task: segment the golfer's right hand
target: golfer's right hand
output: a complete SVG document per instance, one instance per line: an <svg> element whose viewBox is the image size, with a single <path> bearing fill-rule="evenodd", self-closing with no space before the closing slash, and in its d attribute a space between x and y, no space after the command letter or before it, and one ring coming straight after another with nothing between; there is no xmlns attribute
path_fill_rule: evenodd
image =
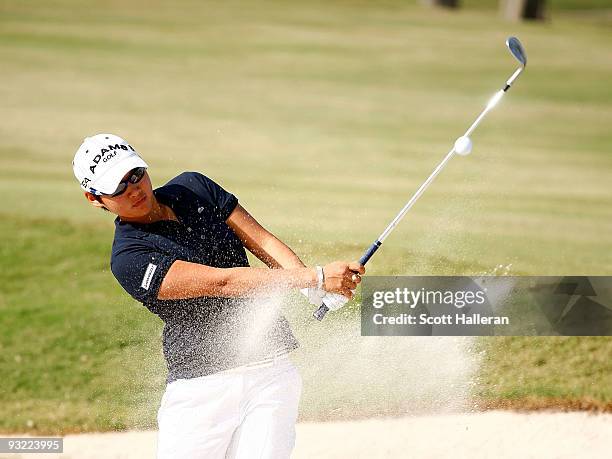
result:
<svg viewBox="0 0 612 459"><path fill-rule="evenodd" d="M324 280L323 289L328 292L336 293L344 296L350 300L353 298L353 291L361 281L361 277L365 272L365 267L357 262L347 262L337 261L324 266L323 268L324 274Z"/></svg>

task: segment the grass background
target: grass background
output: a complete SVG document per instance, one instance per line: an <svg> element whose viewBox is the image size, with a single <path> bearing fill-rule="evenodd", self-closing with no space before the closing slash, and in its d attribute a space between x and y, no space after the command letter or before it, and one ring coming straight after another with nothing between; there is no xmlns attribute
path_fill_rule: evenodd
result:
<svg viewBox="0 0 612 459"><path fill-rule="evenodd" d="M61 1L0 2L0 193L4 200L0 213L0 374L1 431L67 431L119 429L152 425L164 378L159 341L161 323L121 291L107 267L113 228L111 216L88 207L71 172L70 161L83 136L110 131L125 137L146 157L157 185L185 170L201 170L238 195L243 205L309 263L358 257L435 166L513 69L514 62L502 45L507 35L518 35L526 45L530 65L514 89L474 135L474 154L451 162L368 267L368 274L480 274L501 265L518 275L609 275L612 262L612 133L609 128L612 112L612 6L603 0L550 2L551 18L545 24L501 22L492 1L466 1L458 12L425 9L414 2L292 2L106 1ZM612 341L608 338L518 338L482 340L486 352L475 394L488 400L554 397L612 402ZM303 415L317 417L317 407L305 406ZM305 396L317 386L307 381ZM301 303L304 317L311 309Z"/></svg>

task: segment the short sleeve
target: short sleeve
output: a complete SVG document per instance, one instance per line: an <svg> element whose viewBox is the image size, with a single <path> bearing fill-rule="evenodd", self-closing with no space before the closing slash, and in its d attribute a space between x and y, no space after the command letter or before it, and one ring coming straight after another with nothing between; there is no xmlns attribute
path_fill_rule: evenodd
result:
<svg viewBox="0 0 612 459"><path fill-rule="evenodd" d="M158 301L157 296L163 279L176 259L177 258L161 252L154 247L139 239L123 241L120 247L114 248L111 260L111 271L121 286L136 300L144 304Z"/></svg>
<svg viewBox="0 0 612 459"><path fill-rule="evenodd" d="M196 195L216 208L220 218L225 221L237 206L238 202L238 198L223 188L211 179L198 172L185 172L178 177L183 185L193 191Z"/></svg>

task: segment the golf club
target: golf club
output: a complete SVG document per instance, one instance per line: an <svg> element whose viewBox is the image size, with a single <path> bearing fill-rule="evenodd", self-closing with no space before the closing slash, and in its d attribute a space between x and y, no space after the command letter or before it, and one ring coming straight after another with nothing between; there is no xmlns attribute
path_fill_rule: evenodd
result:
<svg viewBox="0 0 612 459"><path fill-rule="evenodd" d="M527 63L527 59L525 51L518 38L514 37L510 37L506 40L506 44L512 54L519 62L520 66L510 77L506 82L504 87L494 94L478 117L463 135L457 139L453 147L442 161L427 179L419 188L407 203L383 232L365 252L362 256L359 261L361 265L365 265L379 248L385 240L427 188L455 153L463 156L471 153L472 143L469 137L485 116L501 99L525 68ZM322 320L325 315L330 309L323 303L312 315L318 320Z"/></svg>

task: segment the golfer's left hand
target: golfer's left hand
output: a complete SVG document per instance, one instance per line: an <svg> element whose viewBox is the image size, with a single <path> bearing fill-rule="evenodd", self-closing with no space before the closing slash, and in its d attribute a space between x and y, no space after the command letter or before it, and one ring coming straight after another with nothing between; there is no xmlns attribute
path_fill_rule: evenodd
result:
<svg viewBox="0 0 612 459"><path fill-rule="evenodd" d="M345 305L349 300L346 296L334 293L326 292L325 296L323 297L322 301L331 311L335 311L339 309Z"/></svg>
<svg viewBox="0 0 612 459"><path fill-rule="evenodd" d="M308 299L309 303L317 307L319 307L322 305L323 299L327 293L325 290L314 287L309 287L311 288L306 288L300 289L300 292Z"/></svg>

